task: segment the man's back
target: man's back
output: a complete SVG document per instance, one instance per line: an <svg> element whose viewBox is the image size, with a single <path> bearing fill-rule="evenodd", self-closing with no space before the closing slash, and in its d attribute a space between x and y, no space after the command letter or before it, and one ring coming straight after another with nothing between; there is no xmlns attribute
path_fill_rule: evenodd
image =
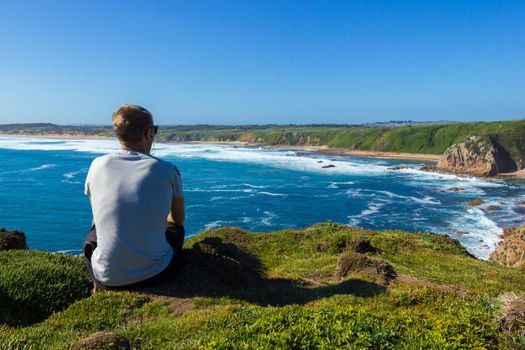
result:
<svg viewBox="0 0 525 350"><path fill-rule="evenodd" d="M173 197L182 197L181 181L178 171L172 164L139 152L120 151L97 158L93 161L86 180L86 193L91 199L94 220L97 230L98 242L92 258L93 272L97 279L108 286L117 286L131 284L154 276L169 265L173 252L165 237L166 219L171 207Z"/></svg>

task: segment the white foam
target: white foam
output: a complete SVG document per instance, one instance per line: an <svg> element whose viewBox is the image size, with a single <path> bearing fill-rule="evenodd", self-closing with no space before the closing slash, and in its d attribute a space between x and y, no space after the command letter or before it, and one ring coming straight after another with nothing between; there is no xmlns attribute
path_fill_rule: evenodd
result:
<svg viewBox="0 0 525 350"><path fill-rule="evenodd" d="M77 175L83 173L87 172L88 168L84 168L78 171L74 171L63 174L64 178L65 179L61 181L65 183L75 184L79 184L83 183L80 181L76 181L74 180Z"/></svg>
<svg viewBox="0 0 525 350"><path fill-rule="evenodd" d="M28 169L31 171L36 171L46 169L52 168L56 166L55 164L45 164L34 168Z"/></svg>
<svg viewBox="0 0 525 350"><path fill-rule="evenodd" d="M221 220L217 220L209 223L204 226L204 230L209 230L215 228L217 228L223 226L226 222Z"/></svg>
<svg viewBox="0 0 525 350"><path fill-rule="evenodd" d="M243 185L250 188L259 189L268 188L269 186L258 185L254 185L246 183L244 184Z"/></svg>
<svg viewBox="0 0 525 350"><path fill-rule="evenodd" d="M355 183L354 181L345 181L343 182L330 182L330 186L329 184L328 188L338 189L339 187L339 185L351 185Z"/></svg>
<svg viewBox="0 0 525 350"><path fill-rule="evenodd" d="M289 195L287 194L275 193L263 191L259 192L257 192L257 194L262 195L273 196L286 197Z"/></svg>
<svg viewBox="0 0 525 350"><path fill-rule="evenodd" d="M266 211L264 211L264 215L265 213L266 217L262 218L260 221L261 224L267 226L271 226L273 225L272 220L278 217L278 215L272 212Z"/></svg>
<svg viewBox="0 0 525 350"><path fill-rule="evenodd" d="M160 157L173 156L184 158L202 158L212 160L242 163L251 163L262 164L273 167L312 172L371 175L381 173L387 174L387 167L382 165L376 165L373 159L369 162L362 162L346 160L339 158L322 163L318 163L318 158L291 150L255 147L237 147L226 145L200 144L177 144L155 143L152 154ZM109 153L119 149L119 143L115 140L67 139L19 138L21 137L0 137L0 148L20 150L64 150L95 153ZM328 164L335 165L331 168L322 168Z"/></svg>
<svg viewBox="0 0 525 350"><path fill-rule="evenodd" d="M383 190L376 191L367 189L353 189L346 192L350 197L375 197L373 198L381 197L380 195L386 196L386 197L390 198L403 199L412 201L420 204L439 205L441 204L441 202L432 197L428 196L421 198L410 196L406 196L397 194L389 191Z"/></svg>
<svg viewBox="0 0 525 350"><path fill-rule="evenodd" d="M503 231L494 221L490 220L480 208L469 208L463 213L457 213L450 218L448 227L452 232L444 232L443 228L439 229L443 233L454 234L455 231L466 232L467 235L458 237L469 252L479 258L487 260L490 254L496 247L499 241Z"/></svg>

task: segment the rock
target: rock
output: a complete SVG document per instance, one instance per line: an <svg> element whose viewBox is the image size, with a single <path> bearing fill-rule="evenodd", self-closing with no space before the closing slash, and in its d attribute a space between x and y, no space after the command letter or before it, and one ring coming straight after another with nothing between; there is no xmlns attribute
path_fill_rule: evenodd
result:
<svg viewBox="0 0 525 350"><path fill-rule="evenodd" d="M515 204L522 206L525 206L525 201L521 201Z"/></svg>
<svg viewBox="0 0 525 350"><path fill-rule="evenodd" d="M465 190L462 188L457 187L453 187L446 190L452 192L457 192Z"/></svg>
<svg viewBox="0 0 525 350"><path fill-rule="evenodd" d="M466 174L485 177L488 176L494 176L500 173L505 173L512 172L517 170L517 165L510 155L508 151L506 150L490 136L470 136L464 142L453 145L446 150L439 160L436 166L431 168L434 170L453 173Z"/></svg>
<svg viewBox="0 0 525 350"><path fill-rule="evenodd" d="M462 235L460 236L468 234L468 232L464 231L454 231L454 234L458 235Z"/></svg>
<svg viewBox="0 0 525 350"><path fill-rule="evenodd" d="M125 338L121 336L114 333L104 332L97 332L79 341L73 345L72 349L75 350L127 350L131 349L129 341Z"/></svg>
<svg viewBox="0 0 525 350"><path fill-rule="evenodd" d="M332 164L330 164L322 166L322 168L333 168L336 166Z"/></svg>
<svg viewBox="0 0 525 350"><path fill-rule="evenodd" d="M476 199L467 203L470 206L476 206L480 205L484 203L484 201L480 199Z"/></svg>
<svg viewBox="0 0 525 350"><path fill-rule="evenodd" d="M360 236L355 239L350 241L347 243L347 247L357 253L373 252L377 252L376 248L372 246L370 240L364 238Z"/></svg>
<svg viewBox="0 0 525 350"><path fill-rule="evenodd" d="M395 171L405 169L414 169L414 167L406 166L395 166L387 168L387 170L391 171Z"/></svg>
<svg viewBox="0 0 525 350"><path fill-rule="evenodd" d="M499 206L494 205L490 205L487 209L491 211L494 211L501 210L501 207Z"/></svg>
<svg viewBox="0 0 525 350"><path fill-rule="evenodd" d="M23 249L27 249L26 238L24 233L16 230L10 231L5 230L4 228L0 228L0 250Z"/></svg>
<svg viewBox="0 0 525 350"><path fill-rule="evenodd" d="M510 267L521 267L525 266L525 225L512 229L505 229L500 241L495 249L490 256L488 260Z"/></svg>
<svg viewBox="0 0 525 350"><path fill-rule="evenodd" d="M372 260L362 253L349 252L340 256L337 263L336 273L335 274L337 278L341 279L351 275L365 275L372 278L377 282L382 284L387 285L397 277L397 273L390 264L383 260Z"/></svg>

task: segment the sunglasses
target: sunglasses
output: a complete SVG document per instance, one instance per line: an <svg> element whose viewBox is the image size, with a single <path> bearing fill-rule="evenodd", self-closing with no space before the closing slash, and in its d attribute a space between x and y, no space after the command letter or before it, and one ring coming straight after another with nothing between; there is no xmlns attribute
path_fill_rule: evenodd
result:
<svg viewBox="0 0 525 350"><path fill-rule="evenodd" d="M148 129L153 128L154 130L154 134L156 135L158 131L159 127L159 126L154 125L147 128Z"/></svg>

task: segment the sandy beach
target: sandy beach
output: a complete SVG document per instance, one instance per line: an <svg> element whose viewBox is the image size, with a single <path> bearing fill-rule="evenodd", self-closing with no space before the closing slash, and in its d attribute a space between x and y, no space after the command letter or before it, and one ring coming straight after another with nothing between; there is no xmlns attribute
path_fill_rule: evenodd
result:
<svg viewBox="0 0 525 350"><path fill-rule="evenodd" d="M509 173L502 173L498 175L498 177L507 178L525 178L525 169L524 169Z"/></svg>

